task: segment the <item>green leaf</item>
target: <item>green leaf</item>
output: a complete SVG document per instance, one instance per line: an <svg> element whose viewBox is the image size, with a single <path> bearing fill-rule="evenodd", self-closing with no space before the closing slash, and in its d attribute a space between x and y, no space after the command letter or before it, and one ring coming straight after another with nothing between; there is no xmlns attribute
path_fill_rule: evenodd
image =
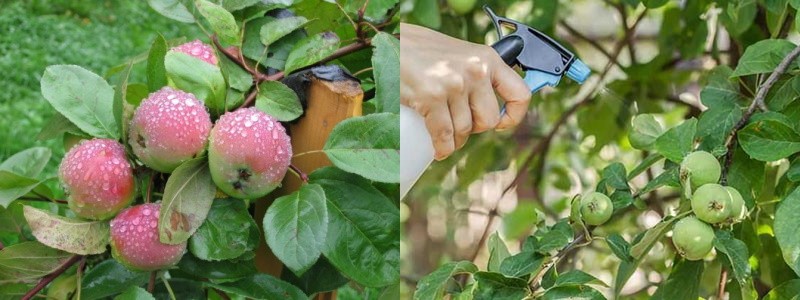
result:
<svg viewBox="0 0 800 300"><path fill-rule="evenodd" d="M37 140L45 140L62 137L62 133L71 133L77 135L84 136L88 136L84 132L65 117L61 114L55 111L53 115L47 122L37 135Z"/></svg>
<svg viewBox="0 0 800 300"><path fill-rule="evenodd" d="M697 137L703 140L701 148L710 150L723 145L727 136L735 124L741 119L742 113L738 103L744 100L738 91L738 83L736 79L731 79L730 75L732 71L726 66L714 68L709 76L708 83L702 90L700 95L702 102L708 109L701 114L697 126Z"/></svg>
<svg viewBox="0 0 800 300"><path fill-rule="evenodd" d="M607 165L602 171L602 178L608 186L616 190L630 190L627 182L627 173L625 167L622 163L617 162Z"/></svg>
<svg viewBox="0 0 800 300"><path fill-rule="evenodd" d="M628 137L631 144L634 148L641 150L650 150L655 141L664 131L662 125L656 120L652 114L642 114L634 117L632 121L632 125Z"/></svg>
<svg viewBox="0 0 800 300"><path fill-rule="evenodd" d="M722 5L723 12L720 16L721 21L729 32L734 36L738 36L746 31L752 24L757 12L757 4L755 0L728 0L727 3ZM740 61L740 67L741 65L741 59Z"/></svg>
<svg viewBox="0 0 800 300"><path fill-rule="evenodd" d="M633 259L630 254L630 250L631 246L620 234L615 233L607 236L605 240L609 247L615 255L623 261L632 261Z"/></svg>
<svg viewBox="0 0 800 300"><path fill-rule="evenodd" d="M114 300L155 300L155 298L148 292L144 289L140 287L136 286L132 286L127 289L121 294L115 297Z"/></svg>
<svg viewBox="0 0 800 300"><path fill-rule="evenodd" d="M413 18L416 23L432 29L439 29L442 25L442 11L440 8L439 2L435 0L414 0L413 11L409 14Z"/></svg>
<svg viewBox="0 0 800 300"><path fill-rule="evenodd" d="M325 32L310 36L296 43L286 59L284 73L289 74L294 71L307 66L317 63L331 54L338 48L340 41L337 35L331 32Z"/></svg>
<svg viewBox="0 0 800 300"><path fill-rule="evenodd" d="M236 199L218 199L213 201L205 221L190 238L188 246L192 254L201 259L214 261L237 258L246 252L254 250L258 245L260 235L258 226L249 213L243 201Z"/></svg>
<svg viewBox="0 0 800 300"><path fill-rule="evenodd" d="M534 236L535 240L534 245L535 251L542 254L547 254L551 251L562 249L564 247L573 239L573 231L567 219L563 219L555 224L548 230L538 229Z"/></svg>
<svg viewBox="0 0 800 300"><path fill-rule="evenodd" d="M608 287L606 283L590 274L584 272L579 270L571 270L567 272L560 274L557 278L554 284L555 287L568 286L581 286L587 284L594 284L603 286Z"/></svg>
<svg viewBox="0 0 800 300"><path fill-rule="evenodd" d="M348 277L365 286L374 287L386 286L397 281L399 274L399 211L396 205L376 189L367 180L332 167L325 167L317 170L310 175L311 182L322 186L327 200L328 216L328 232L325 245L322 252L334 266Z"/></svg>
<svg viewBox="0 0 800 300"><path fill-rule="evenodd" d="M263 25L260 30L260 42L268 46L281 38L298 29L301 29L309 20L301 16L295 16L279 19L272 19Z"/></svg>
<svg viewBox="0 0 800 300"><path fill-rule="evenodd" d="M800 295L800 279L791 279L793 280L786 281L780 284L771 290L769 292L763 299L766 300L794 300L799 293Z"/></svg>
<svg viewBox="0 0 800 300"><path fill-rule="evenodd" d="M541 267L545 257L533 251L524 251L509 257L503 260L500 266L500 272L505 275L511 277L522 277L530 274L536 271Z"/></svg>
<svg viewBox="0 0 800 300"><path fill-rule="evenodd" d="M263 221L263 225L266 241L273 253L289 268L296 274L300 276L312 266L321 254L321 250L324 246L328 227L328 215L325 194L321 186L314 184L305 184L297 191L289 195L281 197L275 200L268 209Z"/></svg>
<svg viewBox="0 0 800 300"><path fill-rule="evenodd" d="M227 10L232 12L235 11L250 7L260 2L263 2L260 0L223 0L222 2L222 6Z"/></svg>
<svg viewBox="0 0 800 300"><path fill-rule="evenodd" d="M527 282L523 279L507 277L500 273L484 272L477 272L473 275L476 282L476 287L473 294L475 300L517 300L525 298L527 294Z"/></svg>
<svg viewBox="0 0 800 300"><path fill-rule="evenodd" d="M372 58L373 72L376 85L375 97L376 105L376 110L380 112L388 112L399 113L400 91L400 82L399 78L400 66L399 45L400 41L396 38L388 33L380 32L372 39L372 44L375 48Z"/></svg>
<svg viewBox="0 0 800 300"><path fill-rule="evenodd" d="M768 39L754 43L746 48L744 53L740 59L737 67L731 75L733 77L763 73L770 73L776 68L786 55L794 49L796 45L789 41L782 39ZM795 61L789 71L797 67L799 62ZM755 0L749 0L751 3Z"/></svg>
<svg viewBox="0 0 800 300"><path fill-rule="evenodd" d="M178 264L178 268L187 273L202 278L206 278L214 280L229 280L242 278L258 273L254 260L239 260L239 259L219 261L214 262L202 260L191 255L184 255Z"/></svg>
<svg viewBox="0 0 800 300"><path fill-rule="evenodd" d="M212 180L207 161L205 157L200 157L185 162L176 168L167 180L164 190L159 217L159 237L161 242L169 244L179 244L185 242L204 222L211 207L216 191L216 186Z"/></svg>
<svg viewBox="0 0 800 300"><path fill-rule="evenodd" d="M233 15L221 6L205 0L196 0L195 4L200 14L208 21L211 28L217 35L222 43L238 46L241 45L241 41L239 37L239 28Z"/></svg>
<svg viewBox="0 0 800 300"><path fill-rule="evenodd" d="M33 285L27 284L20 283L16 284L6 284L0 285L0 299L5 300L15 300L20 299L31 289Z"/></svg>
<svg viewBox="0 0 800 300"><path fill-rule="evenodd" d="M399 134L399 115L390 113L380 113L366 116L350 118L337 124L329 136L323 149L334 165L346 171L360 175L375 181L393 183L399 182L399 151L400 147Z"/></svg>
<svg viewBox="0 0 800 300"><path fill-rule="evenodd" d="M762 161L775 161L789 156L800 151L800 136L795 130L784 123L774 119L764 119L751 123L738 132L738 139L742 147L747 154L754 159Z"/></svg>
<svg viewBox="0 0 800 300"><path fill-rule="evenodd" d="M0 284L6 284L12 282L23 282L42 277L54 271L72 257L72 254L48 247L45 245L35 241L29 241L8 246L0 251Z"/></svg>
<svg viewBox="0 0 800 300"><path fill-rule="evenodd" d="M149 92L148 87L144 84L137 83L133 83L128 85L125 98L126 102L134 107L138 106L141 102L143 100L148 96Z"/></svg>
<svg viewBox="0 0 800 300"><path fill-rule="evenodd" d="M539 217L535 207L535 204L529 201L524 202L520 201L514 210L502 216L502 231L504 236L511 240L517 240L529 234L539 220Z"/></svg>
<svg viewBox="0 0 800 300"><path fill-rule="evenodd" d="M229 103L225 103L226 97L226 86L225 81L220 69L199 59L182 52L174 51L169 51L165 57L165 67L168 76L176 88L191 93L208 106L212 113L219 115L228 107Z"/></svg>
<svg viewBox="0 0 800 300"><path fill-rule="evenodd" d="M221 55L219 59L219 65L225 79L228 84L232 89L243 92L249 91L253 84L253 79L251 74L246 71L241 67L232 61L225 55ZM231 100L227 100L232 102Z"/></svg>
<svg viewBox="0 0 800 300"><path fill-rule="evenodd" d="M680 162L686 154L692 151L693 147L693 140L695 136L697 128L697 120L693 118L686 120L679 125L670 129L655 140L654 149L668 159L674 162Z"/></svg>
<svg viewBox="0 0 800 300"><path fill-rule="evenodd" d="M632 245L630 252L631 256L636 260L640 259L649 252L649 251L656 242L658 242L665 233L671 229L672 225L677 219L668 217L663 220L662 221L646 231L642 239Z"/></svg>
<svg viewBox="0 0 800 300"><path fill-rule="evenodd" d="M13 155L0 164L0 170L7 171L24 177L35 178L40 174L47 164L50 159L52 153L50 149L45 147L34 147L19 152Z"/></svg>
<svg viewBox="0 0 800 300"><path fill-rule="evenodd" d="M780 247L785 262L798 274L800 274L800 235L797 234L797 228L800 228L800 188L795 188L795 190L786 196L779 204L775 213L774 225L774 231L775 237Z"/></svg>
<svg viewBox="0 0 800 300"><path fill-rule="evenodd" d="M544 300L568 299L595 300L606 299L602 293L591 287L582 285L575 286L562 286L553 288L546 291L542 298Z"/></svg>
<svg viewBox="0 0 800 300"><path fill-rule="evenodd" d="M112 259L107 259L88 269L82 279L81 286L81 299L86 300L103 299L121 292L132 286L140 286L146 284L149 278L149 272L136 272L128 269Z"/></svg>
<svg viewBox="0 0 800 300"><path fill-rule="evenodd" d="M664 5L670 1L668 0L641 0L641 3L646 7L651 9L656 8L658 8Z"/></svg>
<svg viewBox="0 0 800 300"><path fill-rule="evenodd" d="M730 231L721 230L717 230L714 245L718 252L724 253L730 263L735 279L739 281L740 284L744 284L750 276L751 269L748 260L749 257L747 245L742 241L733 237Z"/></svg>
<svg viewBox="0 0 800 300"><path fill-rule="evenodd" d="M638 194L642 195L650 192L665 185L674 186L679 186L679 167L675 166L666 170L655 178L647 183L638 193Z"/></svg>
<svg viewBox="0 0 800 300"><path fill-rule="evenodd" d="M75 65L54 65L47 67L40 81L42 95L55 109L83 131L95 137L119 139L120 135L113 113L113 106L114 90L103 78L87 70Z"/></svg>
<svg viewBox="0 0 800 300"><path fill-rule="evenodd" d="M651 299L678 300L694 300L698 299L699 290L701 281L700 280L704 268L704 264L702 260L697 261L681 260L674 265L668 278L661 284Z"/></svg>
<svg viewBox="0 0 800 300"><path fill-rule="evenodd" d="M487 241L487 245L489 252L489 259L487 265L487 270L493 272L499 272L501 263L510 255L509 251L505 243L502 239L497 232L490 235Z"/></svg>
<svg viewBox="0 0 800 300"><path fill-rule="evenodd" d="M469 261L461 261L457 262L451 262L444 264L429 274L424 277L418 282L413 299L418 300L422 300L443 299L445 293L447 288L448 284L454 280L453 277L460 274L471 274L477 272L479 268Z"/></svg>
<svg viewBox="0 0 800 300"><path fill-rule="evenodd" d="M129 63L123 72L119 75L118 80L114 88L114 95L112 107L113 114L117 128L120 133L122 141L127 141L128 125L125 121L123 115L124 104L126 103L125 96L127 95L128 81L131 71L133 67L133 63Z"/></svg>
<svg viewBox="0 0 800 300"><path fill-rule="evenodd" d="M766 103L770 111L782 111L790 104L791 104L800 97L800 76L794 76L787 79L782 79L777 82L769 92L766 98Z"/></svg>
<svg viewBox="0 0 800 300"><path fill-rule="evenodd" d="M167 43L163 36L159 34L154 40L149 51L147 59L147 67L146 72L148 91L153 92L157 91L167 85L167 78L165 64L165 58L168 48Z"/></svg>
<svg viewBox="0 0 800 300"><path fill-rule="evenodd" d="M281 82L275 81L265 81L259 85L259 91L256 98L255 107L260 110L270 115L283 122L291 121L297 118L303 114L303 109L296 93L290 88Z"/></svg>
<svg viewBox="0 0 800 300"><path fill-rule="evenodd" d="M216 288L225 292L253 299L265 299L263 300L280 299L307 300L307 296L298 288L286 282L266 274L256 274L233 282L216 284L214 283L204 283L205 285Z"/></svg>
<svg viewBox="0 0 800 300"><path fill-rule="evenodd" d="M187 7L178 0L148 0L150 7L160 14L164 16L173 20L185 23L194 23L195 19Z"/></svg>
<svg viewBox="0 0 800 300"><path fill-rule="evenodd" d="M308 295L312 295L316 293L335 290L347 284L350 280L342 275L342 274L322 256L312 267L301 276L299 278L285 266L280 278L302 289Z"/></svg>
<svg viewBox="0 0 800 300"><path fill-rule="evenodd" d="M105 252L109 239L109 225L107 221L87 221L72 219L49 213L29 206L24 206L24 215L31 229L34 236L42 243L53 248L59 249L67 252L84 255L93 254L99 254Z"/></svg>
<svg viewBox="0 0 800 300"><path fill-rule="evenodd" d="M0 206L8 207L10 203L19 198L24 196L33 190L41 186L44 186L44 181L39 180L18 175L8 171L0 170Z"/></svg>

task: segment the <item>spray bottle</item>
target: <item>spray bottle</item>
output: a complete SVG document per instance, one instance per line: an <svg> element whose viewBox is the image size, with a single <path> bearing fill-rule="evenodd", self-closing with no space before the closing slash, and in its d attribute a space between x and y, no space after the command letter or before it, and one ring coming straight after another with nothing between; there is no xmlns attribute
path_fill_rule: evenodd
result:
<svg viewBox="0 0 800 300"><path fill-rule="evenodd" d="M505 63L511 66L519 66L525 73L524 80L533 94L545 86L556 86L564 74L581 85L589 76L591 70L571 52L548 36L535 29L513 20L496 15L488 6L483 6L484 10L490 17L497 31L499 40L491 47L496 50ZM401 131L401 148L400 152L401 160L400 185L401 199L405 197L408 191L434 159L434 150L431 138L422 116L407 106L401 105L400 113ZM503 33L502 27L506 27L512 30L508 35ZM505 114L504 108L500 113Z"/></svg>

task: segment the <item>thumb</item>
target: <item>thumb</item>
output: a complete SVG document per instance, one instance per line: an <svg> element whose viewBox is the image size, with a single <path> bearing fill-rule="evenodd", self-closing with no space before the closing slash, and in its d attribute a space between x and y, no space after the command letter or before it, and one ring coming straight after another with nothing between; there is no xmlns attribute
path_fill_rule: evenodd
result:
<svg viewBox="0 0 800 300"><path fill-rule="evenodd" d="M531 98L531 92L521 77L511 68L503 64L495 64L496 67L493 69L491 78L493 87L498 94L505 102L505 113L496 127L498 129L506 129L517 125L525 118Z"/></svg>

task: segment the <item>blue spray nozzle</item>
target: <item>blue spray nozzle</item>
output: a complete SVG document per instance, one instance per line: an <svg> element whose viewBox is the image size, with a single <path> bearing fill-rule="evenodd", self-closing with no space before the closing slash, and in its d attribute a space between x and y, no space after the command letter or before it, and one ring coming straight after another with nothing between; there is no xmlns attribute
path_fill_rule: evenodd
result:
<svg viewBox="0 0 800 300"><path fill-rule="evenodd" d="M517 21L496 15L487 5L484 9L491 19L496 28L499 39L492 47L496 50L505 63L512 66L518 66L526 72L526 82L534 92L546 85L555 86L564 74L581 85L588 78L591 72L589 68L569 50L547 35L535 29ZM513 30L509 33L505 34L501 27L506 27Z"/></svg>
<svg viewBox="0 0 800 300"><path fill-rule="evenodd" d="M591 71L588 66L581 61L581 60L576 58L572 63L568 69L566 73L567 76L579 84L583 84L590 75Z"/></svg>

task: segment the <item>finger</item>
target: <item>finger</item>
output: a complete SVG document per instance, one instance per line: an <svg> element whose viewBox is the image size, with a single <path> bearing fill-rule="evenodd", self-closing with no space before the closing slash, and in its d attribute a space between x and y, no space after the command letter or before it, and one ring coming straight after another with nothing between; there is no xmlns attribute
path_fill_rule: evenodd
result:
<svg viewBox="0 0 800 300"><path fill-rule="evenodd" d="M499 124L495 127L498 129L506 129L517 125L523 120L527 112L531 96L531 93L524 81L514 70L509 67L503 65L495 68L492 75L492 85L499 95L505 102L506 113L501 118Z"/></svg>
<svg viewBox="0 0 800 300"><path fill-rule="evenodd" d="M446 105L435 105L428 110L423 116L425 120L426 126L431 136L431 137L435 151L435 159L441 160L452 154L455 148L454 143L454 131L453 124L449 110Z"/></svg>
<svg viewBox="0 0 800 300"><path fill-rule="evenodd" d="M469 100L466 94L462 94L453 98L449 102L450 115L453 123L454 135L454 143L455 149L459 149L464 145L472 131L472 114L470 110Z"/></svg>
<svg viewBox="0 0 800 300"><path fill-rule="evenodd" d="M471 91L469 100L472 116L472 133L478 133L483 132L495 128L500 121L500 110L498 102L490 81L488 80L489 79L476 83L475 88Z"/></svg>

